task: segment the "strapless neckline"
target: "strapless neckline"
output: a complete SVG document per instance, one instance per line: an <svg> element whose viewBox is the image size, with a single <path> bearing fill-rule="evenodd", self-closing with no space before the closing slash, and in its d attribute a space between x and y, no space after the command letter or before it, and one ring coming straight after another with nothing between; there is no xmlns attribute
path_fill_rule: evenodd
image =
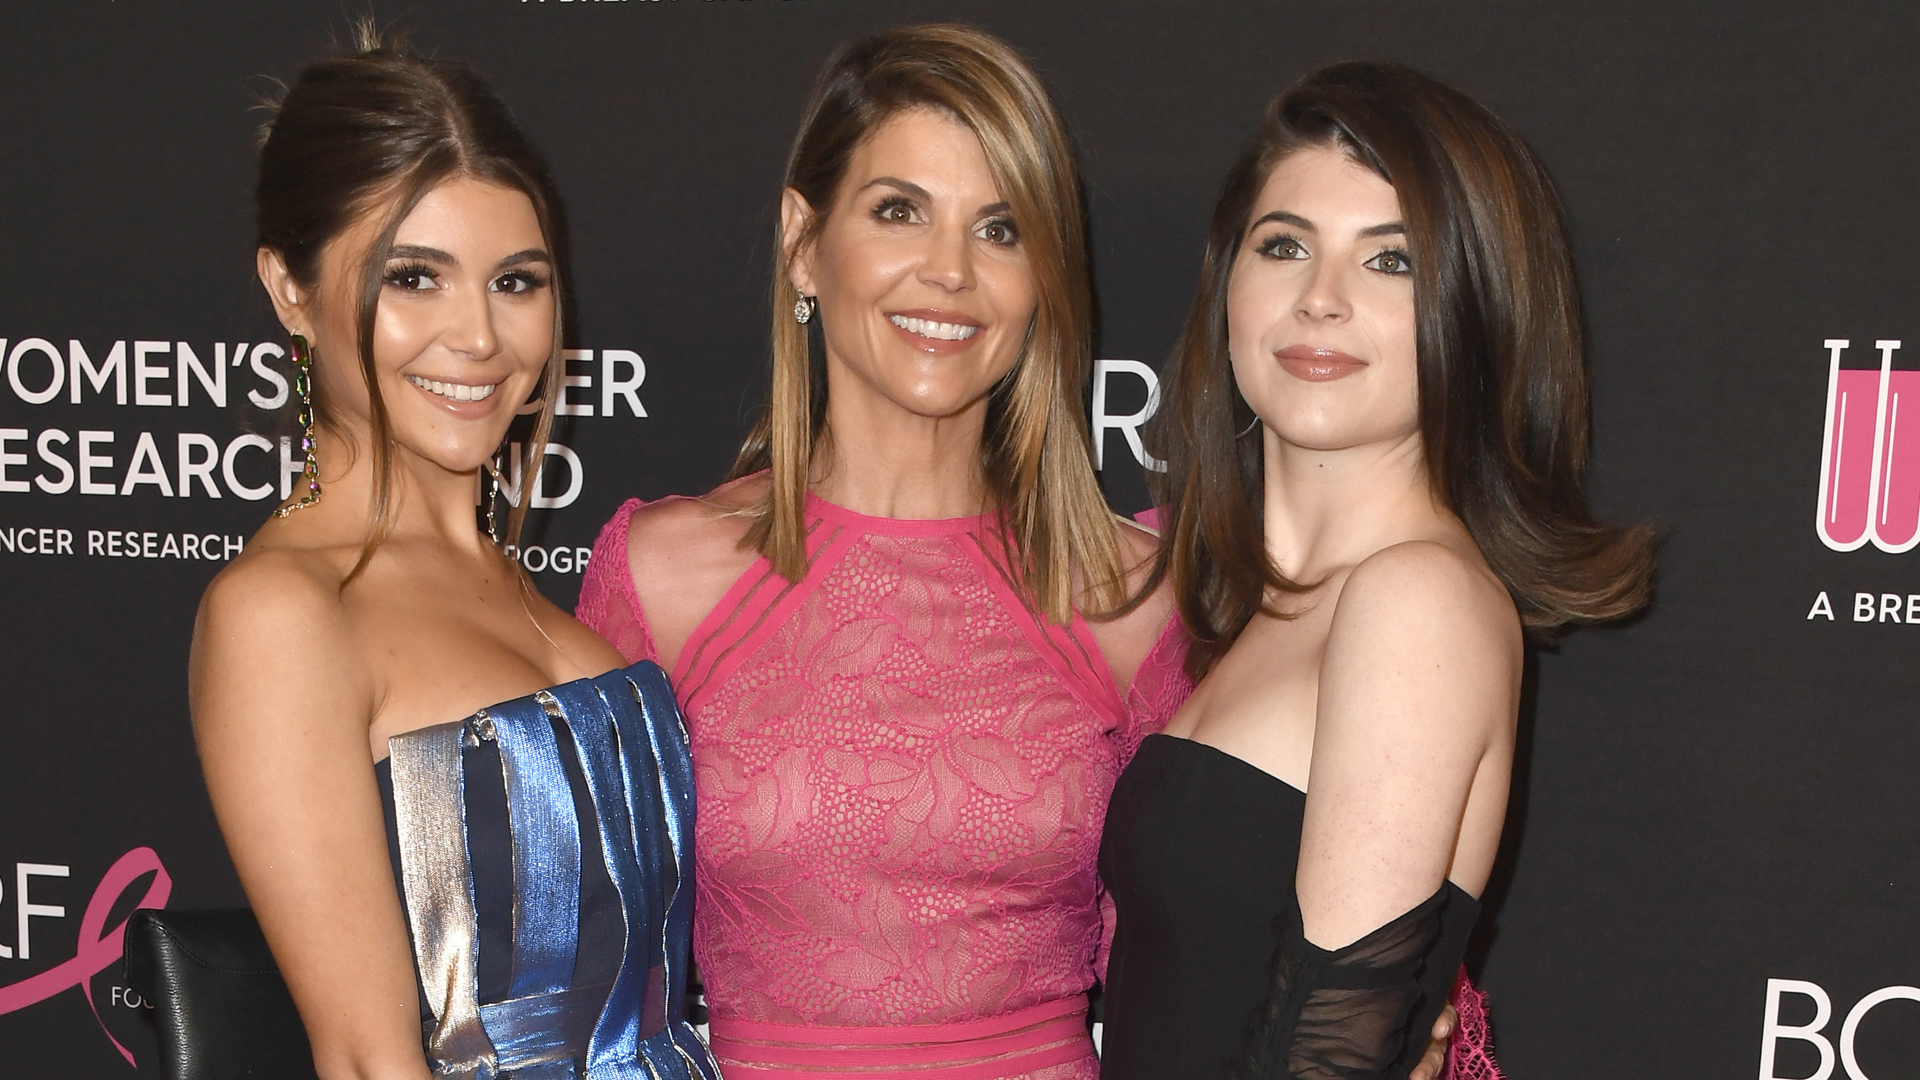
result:
<svg viewBox="0 0 1920 1080"><path fill-rule="evenodd" d="M1224 776L1233 777L1236 783L1246 784L1249 788L1270 785L1275 789L1274 794L1282 798L1298 799L1304 812L1306 792L1285 780L1264 769L1215 746L1191 738L1159 732L1149 735L1143 740L1141 752L1145 753L1148 746L1169 743L1185 744L1198 750L1175 749L1179 753L1210 762L1208 767L1216 769ZM1442 888L1464 900L1477 904L1479 900L1449 878L1443 881Z"/></svg>
<svg viewBox="0 0 1920 1080"><path fill-rule="evenodd" d="M1268 999L1279 941L1298 920L1294 884L1307 793L1258 767L1206 743L1168 735L1148 736L1116 784L1105 824L1099 871L1116 904L1116 924L1108 971L1102 1076L1110 1080L1186 1075L1230 1075L1244 1062L1255 1012ZM1419 1005L1411 1012L1409 1030L1428 1030L1447 999L1480 905L1449 881L1415 913L1432 906L1441 924L1440 942L1419 982ZM1425 1043L1407 1044L1403 1058L1386 1075L1403 1077Z"/></svg>
<svg viewBox="0 0 1920 1080"><path fill-rule="evenodd" d="M607 1080L646 1073L667 1080L711 1080L718 1070L684 1017L692 897L688 872L693 772L673 692L656 664L644 661L596 677L574 680L480 710L465 719L395 735L375 769L421 993L425 1049L437 1075L539 1077L543 1080Z"/></svg>

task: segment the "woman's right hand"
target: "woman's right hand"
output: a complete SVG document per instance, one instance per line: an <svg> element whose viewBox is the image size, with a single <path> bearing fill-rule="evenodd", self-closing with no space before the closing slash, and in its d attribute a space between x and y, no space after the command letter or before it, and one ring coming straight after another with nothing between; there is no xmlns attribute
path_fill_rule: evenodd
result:
<svg viewBox="0 0 1920 1080"><path fill-rule="evenodd" d="M378 696L335 586L318 579L293 555L265 550L244 555L210 584L196 620L189 679L194 730L212 803L237 871L308 1032L317 1072L324 1080L428 1080L409 941L389 861L377 783L369 760L368 729Z"/></svg>
<svg viewBox="0 0 1920 1080"><path fill-rule="evenodd" d="M1439 1080L1446 1064L1449 1042L1458 1019L1458 1012L1450 1004L1445 1007L1437 1018L1431 1032L1430 1042L1420 1061L1409 1075L1409 1080Z"/></svg>

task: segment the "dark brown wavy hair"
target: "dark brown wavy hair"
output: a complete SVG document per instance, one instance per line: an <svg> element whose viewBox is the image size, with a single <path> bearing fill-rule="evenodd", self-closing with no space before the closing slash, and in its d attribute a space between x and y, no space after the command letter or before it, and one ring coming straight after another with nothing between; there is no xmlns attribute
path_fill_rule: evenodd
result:
<svg viewBox="0 0 1920 1080"><path fill-rule="evenodd" d="M522 192L530 200L553 261L555 322L552 346L542 383L542 400L521 472L534 485L549 435L562 367L558 361L566 307L563 286L566 240L558 196L546 163L515 122L508 108L476 72L457 62L421 56L400 39L383 40L369 20L355 26L356 53L312 64L278 100L267 103L273 117L262 132L255 192L257 246L278 251L295 281L308 290L316 287L322 250L364 214L384 213L383 226L360 268L355 343L370 399L372 458L375 480L371 525L360 558L346 580L350 582L365 566L384 537L390 510L392 479L390 421L376 378L373 355L374 318L381 292L382 272L400 224L434 186L455 177L468 177ZM505 544L516 543L533 487L526 487L510 514ZM315 386L315 423L339 429L330 404Z"/></svg>
<svg viewBox="0 0 1920 1080"><path fill-rule="evenodd" d="M1589 399L1580 301L1560 201L1532 148L1499 119L1464 93L1405 65L1347 61L1312 72L1270 104L1258 133L1229 173L1211 220L1200 284L1165 378L1167 403L1155 428L1159 455L1169 462L1160 493L1168 506L1162 547L1148 588L1169 576L1193 641L1186 666L1197 679L1213 666L1257 611L1283 618L1269 598L1309 588L1288 579L1269 558L1263 536L1263 442L1246 431L1256 418L1235 385L1228 358L1226 292L1257 196L1278 162L1308 148L1336 147L1395 187L1406 226L1414 277L1420 424L1429 482L1436 497L1462 520L1536 637L1564 626L1620 618L1642 607L1650 597L1654 535L1646 525L1614 526L1598 520L1587 505L1584 482L1589 444Z"/></svg>

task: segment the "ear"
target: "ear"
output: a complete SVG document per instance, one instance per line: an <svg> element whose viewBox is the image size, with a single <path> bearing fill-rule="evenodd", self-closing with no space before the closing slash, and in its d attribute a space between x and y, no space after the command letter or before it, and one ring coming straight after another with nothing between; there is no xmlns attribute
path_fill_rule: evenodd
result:
<svg viewBox="0 0 1920 1080"><path fill-rule="evenodd" d="M305 298L281 254L272 248L260 247L256 259L258 276L274 307L279 320L288 331L311 339L313 335L310 321L305 310Z"/></svg>
<svg viewBox="0 0 1920 1080"><path fill-rule="evenodd" d="M790 281L801 294L807 296L817 295L812 270L813 244L802 245L801 240L813 222L814 212L807 200L794 188L788 187L782 192L780 237L787 263Z"/></svg>

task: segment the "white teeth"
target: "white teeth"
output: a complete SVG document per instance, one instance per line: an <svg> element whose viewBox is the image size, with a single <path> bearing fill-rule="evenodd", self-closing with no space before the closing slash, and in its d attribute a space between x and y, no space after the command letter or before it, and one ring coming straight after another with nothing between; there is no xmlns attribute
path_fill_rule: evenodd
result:
<svg viewBox="0 0 1920 1080"><path fill-rule="evenodd" d="M941 340L955 341L968 339L981 328L972 325L946 323L895 315L888 318L896 326L920 336Z"/></svg>
<svg viewBox="0 0 1920 1080"><path fill-rule="evenodd" d="M408 380L419 387L435 394L457 401L474 401L483 400L491 396L500 384L491 384L476 386L438 381L409 375Z"/></svg>

